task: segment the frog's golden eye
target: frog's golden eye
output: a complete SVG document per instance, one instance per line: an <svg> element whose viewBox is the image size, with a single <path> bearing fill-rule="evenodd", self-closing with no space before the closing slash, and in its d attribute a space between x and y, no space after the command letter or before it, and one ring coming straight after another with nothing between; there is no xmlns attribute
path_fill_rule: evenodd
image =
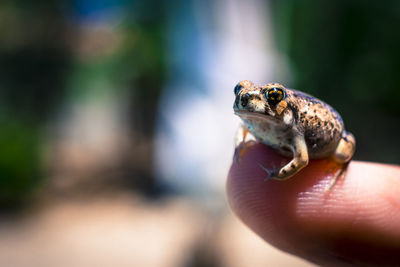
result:
<svg viewBox="0 0 400 267"><path fill-rule="evenodd" d="M285 93L283 89L279 88L271 88L266 91L265 95L267 99L270 104L274 105L280 102L285 97Z"/></svg>

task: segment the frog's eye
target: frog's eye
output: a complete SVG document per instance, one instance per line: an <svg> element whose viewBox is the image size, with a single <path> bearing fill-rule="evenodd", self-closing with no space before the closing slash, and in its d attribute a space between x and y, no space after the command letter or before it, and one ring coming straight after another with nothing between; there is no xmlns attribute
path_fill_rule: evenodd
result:
<svg viewBox="0 0 400 267"><path fill-rule="evenodd" d="M243 87L241 86L243 85L237 84L234 89L234 94L237 95Z"/></svg>
<svg viewBox="0 0 400 267"><path fill-rule="evenodd" d="M280 102L285 96L285 92L280 88L270 88L272 89L268 89L265 94L267 99L269 103L274 105Z"/></svg>

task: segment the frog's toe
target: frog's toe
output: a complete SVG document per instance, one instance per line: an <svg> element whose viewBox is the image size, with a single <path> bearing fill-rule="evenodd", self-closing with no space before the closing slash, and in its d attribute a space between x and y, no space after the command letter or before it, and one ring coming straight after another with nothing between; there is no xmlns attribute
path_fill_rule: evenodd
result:
<svg viewBox="0 0 400 267"><path fill-rule="evenodd" d="M249 141L247 142L243 142L236 146L234 153L233 160L238 164L239 164L241 159L246 152L255 142L253 141Z"/></svg>
<svg viewBox="0 0 400 267"><path fill-rule="evenodd" d="M345 163L340 169L336 170L328 184L327 184L325 188L325 192L329 192L337 182L340 178L345 178L345 175L347 171L348 163Z"/></svg>
<svg viewBox="0 0 400 267"><path fill-rule="evenodd" d="M264 171L268 173L267 177L263 180L266 181L267 181L271 179L276 179L278 176L279 171L275 169L270 169L264 166L260 163L258 163L259 165Z"/></svg>

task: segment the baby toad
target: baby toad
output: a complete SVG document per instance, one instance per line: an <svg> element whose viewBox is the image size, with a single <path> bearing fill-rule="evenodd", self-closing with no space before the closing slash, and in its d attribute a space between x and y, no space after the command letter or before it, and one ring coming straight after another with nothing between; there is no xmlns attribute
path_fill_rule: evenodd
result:
<svg viewBox="0 0 400 267"><path fill-rule="evenodd" d="M314 159L318 158L331 157L337 162L344 165L344 169L353 156L355 149L355 139L352 134L344 130L344 124L339 114L332 107L318 99L304 93L295 90L289 89L278 83L271 83L260 86L254 84L250 81L245 80L238 83L234 89L235 96L234 111L242 120L243 124L239 130L236 139L236 146L235 157L239 157L245 140L252 138L270 146L285 156L293 156L292 160L287 164L279 169L268 169L262 166L268 173L267 179L285 180L293 176L308 164L310 158ZM332 186L341 173L338 173L331 183Z"/></svg>

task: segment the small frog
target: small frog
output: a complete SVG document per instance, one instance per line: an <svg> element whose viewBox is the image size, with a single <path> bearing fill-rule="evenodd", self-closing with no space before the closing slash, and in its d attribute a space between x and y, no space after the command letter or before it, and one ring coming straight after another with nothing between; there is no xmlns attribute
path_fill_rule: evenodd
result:
<svg viewBox="0 0 400 267"><path fill-rule="evenodd" d="M275 149L284 156L293 156L292 160L287 164L279 169L268 169L261 165L268 174L267 179L285 180L293 176L308 164L309 159L331 157L337 162L344 165L341 170L345 170L355 151L355 139L352 134L344 130L344 124L339 114L332 107L318 99L304 93L295 90L289 89L278 83L271 83L260 86L254 84L250 81L245 80L238 83L234 88L235 100L233 107L235 114L242 118L243 124L237 133L235 156L238 160L245 147L246 141L252 139L268 145ZM330 188L343 171L336 175L329 186Z"/></svg>

